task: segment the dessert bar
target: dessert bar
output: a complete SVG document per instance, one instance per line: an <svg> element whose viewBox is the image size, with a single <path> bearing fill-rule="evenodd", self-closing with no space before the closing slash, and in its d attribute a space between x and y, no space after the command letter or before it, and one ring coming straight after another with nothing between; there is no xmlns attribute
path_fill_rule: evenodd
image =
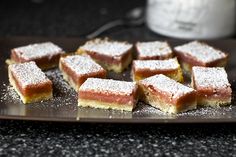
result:
<svg viewBox="0 0 236 157"><path fill-rule="evenodd" d="M138 81L154 75L159 74L163 74L177 81L182 82L183 82L183 78L182 71L178 62L176 58L170 58L172 59L162 60L134 60L133 63L132 70L132 74L131 74L134 81Z"/></svg>
<svg viewBox="0 0 236 157"><path fill-rule="evenodd" d="M47 69L55 67L59 66L58 65L59 59L62 54L64 54L64 52L61 48L54 44L50 42L46 42L42 43L38 43L20 47L12 49L11 52L11 58L10 62L15 63L20 63L32 61L35 61L38 66L42 69Z"/></svg>
<svg viewBox="0 0 236 157"><path fill-rule="evenodd" d="M116 72L122 72L131 63L132 57L132 44L130 44L126 42L122 42L109 40L107 38L103 39L96 39L89 41L86 42L83 46L79 47L79 48L76 53L79 54L87 54L106 69L108 70L112 70Z"/></svg>
<svg viewBox="0 0 236 157"><path fill-rule="evenodd" d="M174 49L179 60L182 65L183 69L184 70L189 73L190 73L193 66L215 67L223 67L225 66L227 62L228 54L227 54L222 51L212 47L205 43L197 41L193 41L186 44L179 46L175 47Z"/></svg>
<svg viewBox="0 0 236 157"><path fill-rule="evenodd" d="M141 100L154 107L158 108L163 111L169 113L177 113L195 109L197 104L196 99L196 94L195 90L179 83L172 79L162 74L158 74L153 76L140 81L139 80L138 86L139 84L140 98Z"/></svg>
<svg viewBox="0 0 236 157"><path fill-rule="evenodd" d="M52 98L52 91L53 91L52 87L52 83L47 77L36 64L36 63L32 61L30 62L25 63L13 64L9 65L8 69L9 81L10 83L19 95L23 103L29 103L36 102L49 99Z"/></svg>
<svg viewBox="0 0 236 157"><path fill-rule="evenodd" d="M191 83L193 87L197 92L197 96L198 102L199 105L217 107L221 105L226 105L231 103L231 99L232 89L227 77L227 74L224 68L220 67L199 67L195 66L197 67L193 67L192 72L192 83Z"/></svg>
<svg viewBox="0 0 236 157"><path fill-rule="evenodd" d="M137 85L133 82L120 81L108 79L92 78L88 78L82 85L79 89L78 96L79 94L78 105L78 106L89 107L99 108L106 109L110 109L121 110L132 111L135 106L137 102L138 97L137 92Z"/></svg>
<svg viewBox="0 0 236 157"><path fill-rule="evenodd" d="M59 67L63 75L63 77L77 92L81 85L86 79L90 77L94 77L105 78L106 76L106 70L105 70L98 64L94 61L88 56L73 55L71 56L62 57L60 60Z"/></svg>

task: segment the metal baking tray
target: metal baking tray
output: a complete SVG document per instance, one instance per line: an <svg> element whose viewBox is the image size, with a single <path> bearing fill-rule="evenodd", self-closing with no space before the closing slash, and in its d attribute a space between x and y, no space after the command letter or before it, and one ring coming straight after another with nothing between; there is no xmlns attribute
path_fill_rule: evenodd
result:
<svg viewBox="0 0 236 157"><path fill-rule="evenodd" d="M51 38L29 37L7 37L5 38L0 38L0 70L1 74L0 81L0 119L34 120L35 121L49 121L72 122L84 122L119 123L213 123L232 122L236 122L236 110L235 101L236 81L235 83L236 75L236 40L215 40L207 41L208 43L229 53L230 54L228 66L226 68L233 91L233 95L232 104L226 107L214 108L207 107L205 108L199 108L195 110L175 115L166 114L161 111L141 102L139 102L136 109L132 112L123 112L119 111L77 107L77 94L62 78L60 71L57 69L53 69L46 71L47 76L54 82L54 97L52 100L36 103L24 105L21 101L16 93L11 86L9 86L7 70L7 66L4 61L10 56L10 49L20 46L37 42L52 41L60 46L68 52L72 52L76 50L78 46L84 43L84 40L76 38ZM108 73L108 78L130 81L130 68L121 74L116 74L112 72ZM168 40L172 46L184 43L187 41L181 40ZM134 40L129 42L136 42Z"/></svg>

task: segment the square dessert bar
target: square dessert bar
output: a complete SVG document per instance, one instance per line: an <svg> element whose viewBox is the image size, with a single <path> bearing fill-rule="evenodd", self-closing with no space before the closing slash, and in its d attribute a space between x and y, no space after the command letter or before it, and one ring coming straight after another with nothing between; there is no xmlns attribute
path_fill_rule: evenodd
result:
<svg viewBox="0 0 236 157"><path fill-rule="evenodd" d="M86 107L90 107L106 109L124 110L128 111L132 111L136 104L138 95L137 94L137 85L133 82L120 81L108 79L92 78L88 78L82 85L79 89L78 96L79 94L78 105L79 106Z"/></svg>
<svg viewBox="0 0 236 157"><path fill-rule="evenodd" d="M231 86L228 80L227 75L227 74L224 68L220 67L199 67L195 66L197 67L193 67L192 72L192 83L191 83L193 87L197 92L198 105L208 106L217 107L221 105L226 105L231 103L231 98L232 90L230 86Z"/></svg>
<svg viewBox="0 0 236 157"><path fill-rule="evenodd" d="M193 66L216 67L222 67L226 65L227 63L228 54L225 53L220 50L217 49L212 47L205 43L197 41L193 41L188 43L174 48L175 51L177 56L181 63L183 68L185 71L190 73Z"/></svg>
<svg viewBox="0 0 236 157"><path fill-rule="evenodd" d="M77 91L81 85L86 79L90 77L94 77L105 78L106 76L106 70L105 70L98 64L94 61L88 56L72 55L74 56L69 56L63 57L61 58L59 64L59 68L61 71L65 80L68 81L71 86Z"/></svg>
<svg viewBox="0 0 236 157"><path fill-rule="evenodd" d="M95 61L102 65L105 69L110 70L112 70L116 72L122 72L131 63L132 57L132 44L130 44L126 42L122 42L109 40L106 38L104 39L95 39L87 42L77 50L77 54L87 54L91 56Z"/></svg>
<svg viewBox="0 0 236 157"><path fill-rule="evenodd" d="M158 108L163 111L169 113L174 113L183 112L189 110L195 109L197 104L196 97L196 93L194 89L188 87L183 85L168 77L162 74L158 74L158 75L153 76L140 81L139 80L138 86L139 84L140 98L141 100L154 107Z"/></svg>
<svg viewBox="0 0 236 157"><path fill-rule="evenodd" d="M140 60L147 60L151 59L152 60L157 59L159 60L171 58L173 55L172 49L171 48L168 43L169 42L155 41L151 41L149 42L137 42L135 45L135 46L137 53L137 59Z"/></svg>
<svg viewBox="0 0 236 157"><path fill-rule="evenodd" d="M11 62L16 63L20 63L32 61L35 61L38 66L42 69L47 69L55 67L57 67L61 54L64 54L64 52L61 48L54 44L50 42L45 42L43 43L38 43L20 47L12 49L11 52Z"/></svg>
<svg viewBox="0 0 236 157"><path fill-rule="evenodd" d="M23 103L29 103L36 102L49 99L52 98L52 91L53 91L52 87L52 83L47 77L36 64L36 63L32 61L30 62L25 63L13 64L9 65L8 69L9 81L10 83L19 95Z"/></svg>
<svg viewBox="0 0 236 157"><path fill-rule="evenodd" d="M183 78L182 71L179 64L177 59L175 58L170 58L172 59L162 60L135 60L133 61L132 72L132 76L134 81L138 81L154 75L159 74L163 74L177 81L182 82L183 82Z"/></svg>

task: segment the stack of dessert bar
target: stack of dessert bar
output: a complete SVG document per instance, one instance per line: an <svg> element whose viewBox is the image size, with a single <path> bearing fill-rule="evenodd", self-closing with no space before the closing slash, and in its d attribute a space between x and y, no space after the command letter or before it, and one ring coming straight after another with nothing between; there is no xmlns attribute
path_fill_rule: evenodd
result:
<svg viewBox="0 0 236 157"><path fill-rule="evenodd" d="M131 111L134 109L138 101L142 101L167 113L175 113L184 112L189 110L196 109L198 105L217 107L223 105L231 104L231 96L232 90L224 68L227 64L228 54L205 43L197 41L193 41L183 45L177 46L172 49L167 41L158 41L138 42L134 45L127 42L116 41L106 38L91 40L80 46L74 55L64 55L65 53L60 47L50 42L34 44L12 49L10 63L8 70L10 83L15 89L22 99L23 103L30 103L49 99L53 97L53 83L46 76L43 71L58 65L63 77L78 93L78 106ZM117 80L106 78L108 72L113 71L117 73L121 73L129 67L131 64L131 72L132 82ZM183 71L191 77L191 85L188 86L184 80Z"/></svg>

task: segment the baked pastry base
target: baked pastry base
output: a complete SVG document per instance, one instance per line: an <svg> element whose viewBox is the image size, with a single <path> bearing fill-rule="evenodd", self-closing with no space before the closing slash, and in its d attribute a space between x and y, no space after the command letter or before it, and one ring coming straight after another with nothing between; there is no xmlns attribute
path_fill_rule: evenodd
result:
<svg viewBox="0 0 236 157"><path fill-rule="evenodd" d="M134 105L126 104L111 103L100 101L94 100L80 99L79 97L78 102L78 106L85 107L99 108L102 109L112 109L117 110L128 111L132 111L134 107Z"/></svg>
<svg viewBox="0 0 236 157"><path fill-rule="evenodd" d="M222 106L225 106L230 104L231 102L231 97L227 99L223 99L225 100L218 98L211 98L213 99L209 98L201 98L199 96L197 101L199 106L203 106L207 107L207 106L215 108Z"/></svg>

